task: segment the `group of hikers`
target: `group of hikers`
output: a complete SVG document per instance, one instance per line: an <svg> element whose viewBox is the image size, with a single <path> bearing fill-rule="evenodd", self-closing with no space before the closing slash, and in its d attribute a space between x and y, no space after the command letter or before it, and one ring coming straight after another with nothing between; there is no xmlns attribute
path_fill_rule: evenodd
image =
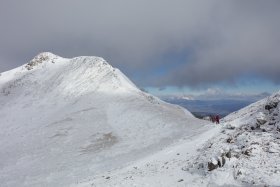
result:
<svg viewBox="0 0 280 187"><path fill-rule="evenodd" d="M210 119L213 123L219 124L220 122L220 116L218 115L212 115L211 114Z"/></svg>

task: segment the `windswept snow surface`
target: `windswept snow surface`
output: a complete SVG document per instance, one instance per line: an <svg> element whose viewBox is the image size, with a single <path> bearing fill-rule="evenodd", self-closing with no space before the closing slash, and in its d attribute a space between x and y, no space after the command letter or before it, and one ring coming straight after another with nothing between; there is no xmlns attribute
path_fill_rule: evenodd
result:
<svg viewBox="0 0 280 187"><path fill-rule="evenodd" d="M140 162L141 158L146 158L171 145L184 139L187 141L210 128L207 122L194 118L188 111L180 107L166 103L148 94L141 92L127 77L107 63L104 59L97 57L78 57L71 59L65 59L50 53L41 53L29 63L15 69L1 73L0 80L0 167L0 185L4 187L23 186L75 186L89 180L93 177L106 172L127 167L132 163Z"/></svg>
<svg viewBox="0 0 280 187"><path fill-rule="evenodd" d="M127 166L123 168L115 168L90 177L89 179L77 184L70 186L72 187L76 186L81 187L122 187L183 187L188 186L192 187L211 186L217 186L214 180L205 178L205 176L195 172L190 171L191 166L187 165L191 163L195 166L195 157L199 154L200 150L199 148L203 146L208 140L218 133L220 129L219 127L213 128L205 125L203 131L199 130L192 136L187 136L178 140L171 145L158 152L155 153L131 163Z"/></svg>
<svg viewBox="0 0 280 187"><path fill-rule="evenodd" d="M204 187L231 186L260 186L262 187L267 186L276 187L280 186L280 92L253 104L229 115L222 120L222 124L214 126L216 128L203 127L210 129L202 133L199 131L191 137L184 137L158 152L131 163L127 166L122 168L115 168L98 174L93 176L86 181L79 183L78 187L86 187L91 186L102 187L125 186L129 187L133 186L146 187L163 187L176 186L180 187L189 186ZM216 168L209 169L209 163L216 165Z"/></svg>

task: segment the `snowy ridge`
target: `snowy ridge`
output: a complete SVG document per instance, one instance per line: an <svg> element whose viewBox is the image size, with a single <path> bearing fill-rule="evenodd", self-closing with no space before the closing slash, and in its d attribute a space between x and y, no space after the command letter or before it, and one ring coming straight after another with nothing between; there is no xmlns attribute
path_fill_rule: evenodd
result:
<svg viewBox="0 0 280 187"><path fill-rule="evenodd" d="M197 163L191 167L193 172L195 172L205 176L205 180L212 178L216 181L217 185L225 185L248 186L254 185L261 186L280 186L279 177L280 179L280 140L280 91L264 99L250 105L225 117L222 121L221 130L217 135L206 143L202 149L201 153L195 159ZM212 164L210 169L208 164L221 160L221 158L225 159L221 168L213 166ZM211 162L211 157L214 158Z"/></svg>
<svg viewBox="0 0 280 187"><path fill-rule="evenodd" d="M19 90L20 93L26 95L27 89L31 94L36 95L40 94L33 91L37 90L46 93L55 91L66 96L80 96L80 94L97 91L109 91L113 89L116 91L137 90L136 86L132 82L128 81L128 78L119 71L111 66L103 59L99 57L90 57L84 56L71 59L65 59L51 53L42 53L38 55L28 63L11 71L2 73L2 77L0 77L1 85L3 87L3 93L6 95L17 91L12 88L24 90ZM37 89L39 85L41 88Z"/></svg>
<svg viewBox="0 0 280 187"><path fill-rule="evenodd" d="M208 129L207 122L194 118L189 111L177 106L166 103L155 97L139 90L125 75L110 65L103 58L86 56L67 59L48 53L41 53L30 62L12 70L2 73L0 77L0 144L1 148L0 155L0 176L1 186L65 186L76 185L101 172L123 167L146 156L154 153L183 137L189 137L198 132L204 132Z"/></svg>
<svg viewBox="0 0 280 187"><path fill-rule="evenodd" d="M252 104L244 108L225 117L224 121L226 122L229 121L233 123L233 121L235 125L241 125L247 122L248 120L248 123L252 121L252 120L256 120L260 118L262 118L268 115L269 111L267 110L265 110L265 106L270 104L271 103L278 103L280 100L280 91L270 96Z"/></svg>
<svg viewBox="0 0 280 187"><path fill-rule="evenodd" d="M78 185L79 187L94 186L108 187L119 186L183 186L207 187L228 186L280 186L279 180L280 176L280 107L280 91L267 98L253 104L227 116L222 121L222 125L217 125L209 131L201 133L199 130L193 137L183 138L159 152L135 162L124 168L106 171L92 177ZM206 126L202 128L210 128Z"/></svg>

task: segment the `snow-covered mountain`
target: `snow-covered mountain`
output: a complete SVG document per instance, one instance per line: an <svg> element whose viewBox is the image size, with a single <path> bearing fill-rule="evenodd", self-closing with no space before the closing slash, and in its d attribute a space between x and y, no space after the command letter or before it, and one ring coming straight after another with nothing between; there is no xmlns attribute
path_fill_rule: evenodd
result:
<svg viewBox="0 0 280 187"><path fill-rule="evenodd" d="M70 59L63 58L51 53L41 53L28 63L15 69L1 73L0 80L0 167L0 176L1 186L75 186L91 179L95 175L118 168L122 168L139 159L153 154L183 137L187 138L206 131L210 128L207 122L194 118L190 112L178 106L169 104L141 91L120 71L107 63L104 59L97 57L78 57Z"/></svg>
<svg viewBox="0 0 280 187"><path fill-rule="evenodd" d="M221 130L201 148L200 152L194 160L195 165L189 164L190 171L197 173L204 176L205 180L212 180L216 182L216 185L224 186L225 185L248 186L254 185L259 186L280 186L279 177L280 179L280 91L268 97L250 105L225 117L222 121Z"/></svg>
<svg viewBox="0 0 280 187"><path fill-rule="evenodd" d="M246 107L225 117L220 125L211 124L216 128L211 128L207 131L190 137L184 137L170 146L160 151L143 158L123 168L111 170L104 172L94 176L90 180L78 185L79 187L90 186L100 186L104 187L115 186L139 186L143 187L154 186L162 186L166 187L173 186L194 186L198 187L235 186L280 186L280 120L280 92L273 95Z"/></svg>

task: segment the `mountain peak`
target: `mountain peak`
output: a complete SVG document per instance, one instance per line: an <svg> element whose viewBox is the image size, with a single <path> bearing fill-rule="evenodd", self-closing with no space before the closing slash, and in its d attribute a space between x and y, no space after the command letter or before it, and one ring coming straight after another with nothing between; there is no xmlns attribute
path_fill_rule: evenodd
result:
<svg viewBox="0 0 280 187"><path fill-rule="evenodd" d="M113 67L103 59L98 57L77 57L69 59L58 57L50 53L40 53L27 65L21 66L3 74L0 78L0 123L1 127L0 136L0 145L1 149L0 158L0 174L1 186L77 186L77 181L81 181L96 174L115 168L119 168L139 159L139 155L145 157L157 151L187 135L192 136L196 129L206 129L207 122L196 119L186 110L180 107L169 104L142 92L119 70ZM75 176L71 181L68 176ZM32 68L29 72L25 66ZM189 123L188 131L184 130ZM62 180L61 176L66 176Z"/></svg>
<svg viewBox="0 0 280 187"><path fill-rule="evenodd" d="M33 67L37 66L39 64L43 63L47 61L52 61L50 62L55 63L55 59L62 58L50 52L42 52L37 55L28 63L27 64L25 67L29 70L33 69Z"/></svg>
<svg viewBox="0 0 280 187"><path fill-rule="evenodd" d="M131 92L139 92L138 88L119 70L113 67L101 57L91 56L82 56L71 58L64 58L49 52L43 52L34 57L31 61L23 66L14 69L3 73L0 80L0 90L2 86L4 95L9 95L18 93L36 96L44 94L45 90L49 90L48 93L57 93L66 97L78 97L78 96L94 92L118 93ZM38 84L41 84L40 89L38 89Z"/></svg>

